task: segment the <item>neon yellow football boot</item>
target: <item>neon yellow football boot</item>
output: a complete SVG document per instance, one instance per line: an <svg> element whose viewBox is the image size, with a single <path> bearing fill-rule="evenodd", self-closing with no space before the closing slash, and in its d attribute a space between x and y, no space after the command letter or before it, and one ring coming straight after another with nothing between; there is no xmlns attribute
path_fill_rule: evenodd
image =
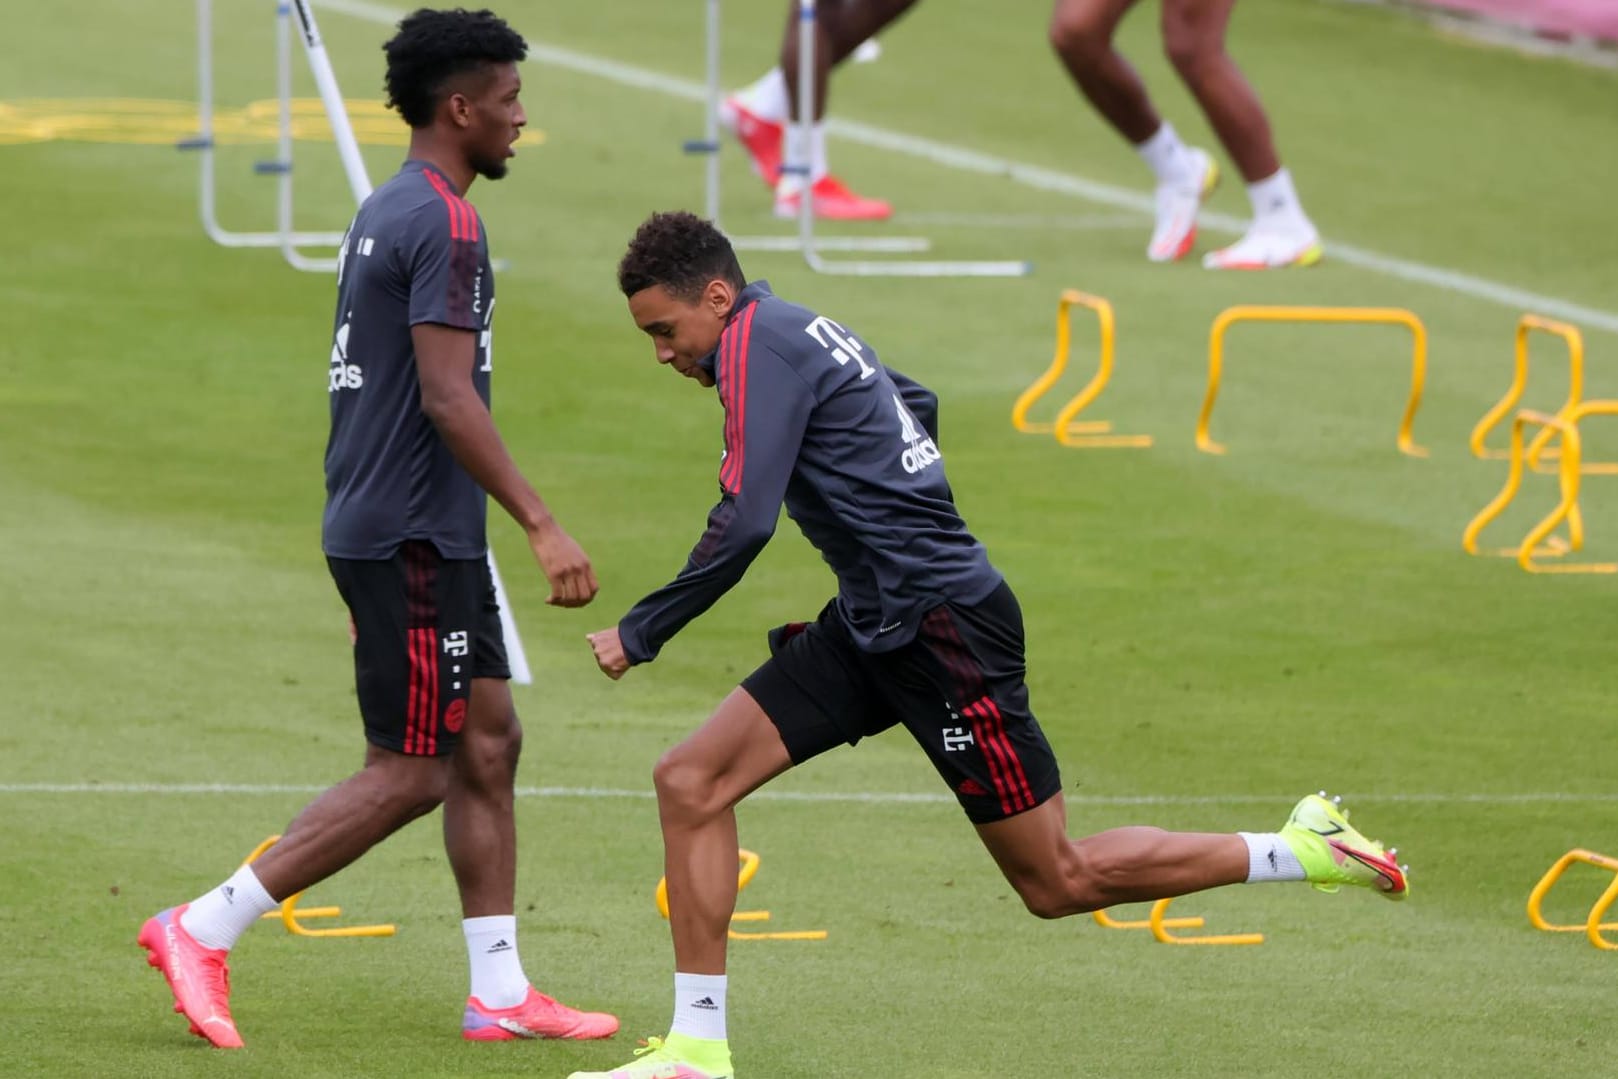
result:
<svg viewBox="0 0 1618 1079"><path fill-rule="evenodd" d="M1391 900L1404 900L1409 894L1408 867L1401 866L1396 859L1397 849L1385 850L1380 843L1370 840L1349 824L1347 812L1340 808L1340 798L1329 798L1322 792L1303 798L1295 807L1280 833L1302 865L1312 886L1323 892L1335 892L1344 884L1370 887Z"/></svg>
<svg viewBox="0 0 1618 1079"><path fill-rule="evenodd" d="M574 1072L567 1079L734 1079L727 1042L696 1038L672 1033L665 1039L649 1037L644 1047L635 1051L637 1059L606 1072Z"/></svg>

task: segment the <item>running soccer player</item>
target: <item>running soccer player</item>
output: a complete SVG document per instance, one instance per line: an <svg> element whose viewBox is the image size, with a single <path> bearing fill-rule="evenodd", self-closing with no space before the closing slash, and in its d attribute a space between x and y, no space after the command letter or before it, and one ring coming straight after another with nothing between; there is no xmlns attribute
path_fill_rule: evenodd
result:
<svg viewBox="0 0 1618 1079"><path fill-rule="evenodd" d="M766 282L747 283L728 241L712 224L687 213L664 213L641 224L617 270L635 324L652 338L657 361L718 393L725 415L719 501L679 575L632 607L616 626L588 635L598 665L611 679L656 658L666 643L735 584L772 536L782 504L837 578L838 592L812 622L783 625L769 632L770 657L729 694L699 729L664 755L654 769L675 957L673 1021L666 1037L650 1039L638 1059L608 1072L577 1072L570 1079L735 1079L726 1029L726 945L737 893L737 802L773 778L821 753L903 723L952 791L1001 871L1033 915L1052 918L1248 881L1308 881L1327 892L1354 883L1399 900L1409 894L1406 873L1390 853L1355 830L1332 801L1313 795L1300 801L1279 833L1198 834L1131 826L1071 840L1055 757L1030 709L1019 601L956 511L938 443L937 398L920 384L883 365L872 346L845 325L773 295Z"/></svg>
<svg viewBox="0 0 1618 1079"><path fill-rule="evenodd" d="M190 903L162 911L144 924L138 939L166 978L191 1031L223 1049L243 1046L230 1010L227 953L246 929L283 900L336 873L404 825L443 804L445 845L460 895L471 976L461 1031L470 1040L607 1037L619 1026L613 1015L575 1011L531 987L518 956L514 910L516 847L512 797L522 734L507 681L510 676L486 552L486 495L492 495L522 527L552 590L548 602L569 608L588 604L598 587L590 562L511 461L489 413L494 285L482 220L463 196L476 177L502 178L525 120L517 63L527 52L523 38L490 12L420 10L404 19L386 48L389 102L412 128L408 160L364 202L342 242L329 381L331 428L327 451L323 546L334 582L351 615L357 688L367 745L363 769L307 805L263 856Z"/></svg>

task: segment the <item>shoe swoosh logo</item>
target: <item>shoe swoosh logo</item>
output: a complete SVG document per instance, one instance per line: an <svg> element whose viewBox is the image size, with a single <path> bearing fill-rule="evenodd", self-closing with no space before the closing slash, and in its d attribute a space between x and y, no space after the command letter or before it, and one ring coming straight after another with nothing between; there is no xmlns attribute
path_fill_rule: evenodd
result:
<svg viewBox="0 0 1618 1079"><path fill-rule="evenodd" d="M1400 873L1389 858L1381 858L1367 852L1357 850L1339 842L1327 840L1331 847L1346 856L1373 870L1388 884L1387 891L1398 890L1400 883Z"/></svg>

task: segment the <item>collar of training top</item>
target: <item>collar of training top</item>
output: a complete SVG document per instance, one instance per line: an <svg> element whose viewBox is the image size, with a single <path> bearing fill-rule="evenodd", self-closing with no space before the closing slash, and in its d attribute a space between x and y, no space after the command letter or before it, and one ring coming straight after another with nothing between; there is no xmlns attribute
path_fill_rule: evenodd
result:
<svg viewBox="0 0 1618 1079"><path fill-rule="evenodd" d="M727 323L746 307L762 299L774 295L767 280L759 279L746 285L738 295L730 312L727 316ZM714 375L718 350L717 345L715 350L698 361L698 365L710 375Z"/></svg>

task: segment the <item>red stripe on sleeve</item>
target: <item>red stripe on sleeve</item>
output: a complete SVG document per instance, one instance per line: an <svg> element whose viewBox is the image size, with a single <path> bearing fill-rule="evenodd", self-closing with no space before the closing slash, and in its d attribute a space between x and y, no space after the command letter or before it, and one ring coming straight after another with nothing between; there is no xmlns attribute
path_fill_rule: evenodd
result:
<svg viewBox="0 0 1618 1079"><path fill-rule="evenodd" d="M467 239L464 215L468 207L450 188L446 181L430 169L422 172L446 204L449 216L451 238L455 240Z"/></svg>
<svg viewBox="0 0 1618 1079"><path fill-rule="evenodd" d="M756 311L756 304L752 304L740 317L736 343L732 348L731 377L725 403L728 416L734 413L734 443L727 445L725 467L722 471L722 480L726 490L735 495L740 494L745 462L747 354L750 341L751 322Z"/></svg>
<svg viewBox="0 0 1618 1079"><path fill-rule="evenodd" d="M718 367L719 381L722 385L721 400L724 411L724 421L723 440L725 452L720 469L720 480L722 488L729 490L734 447L737 441L735 426L736 415L728 396L731 392L734 382L733 361L736 335L728 327L721 337Z"/></svg>

